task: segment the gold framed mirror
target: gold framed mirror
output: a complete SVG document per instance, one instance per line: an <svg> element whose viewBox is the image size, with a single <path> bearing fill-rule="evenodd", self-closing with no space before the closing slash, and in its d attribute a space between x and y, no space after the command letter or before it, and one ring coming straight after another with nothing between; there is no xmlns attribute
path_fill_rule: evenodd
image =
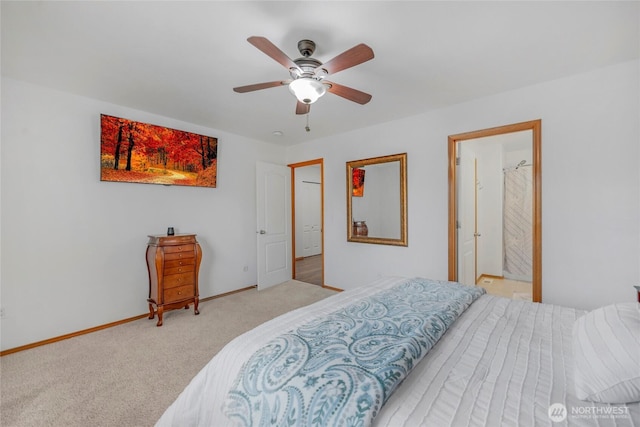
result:
<svg viewBox="0 0 640 427"><path fill-rule="evenodd" d="M347 241L365 243L404 246L408 246L407 231L407 153L384 156L346 162L347 212Z"/></svg>
<svg viewBox="0 0 640 427"><path fill-rule="evenodd" d="M449 190L448 247L448 280L481 285L486 270L478 258L481 245L492 236L494 250L499 251L499 273L488 273L488 284L494 278L507 278L507 248L512 238L506 224L507 218L507 171L527 169L530 190L525 194L519 193L518 200L527 205L528 225L519 225L525 237L520 239L521 254L527 257L527 280L517 278L516 281L530 282L530 301L542 302L541 211L541 119L449 136L448 141L449 170L448 174ZM501 216L492 227L482 226L483 204L492 206ZM491 191L493 187L494 202L483 202L481 193ZM491 163L494 173L482 173L483 164ZM510 148L506 150L506 143L511 144ZM470 183L464 186L462 181Z"/></svg>

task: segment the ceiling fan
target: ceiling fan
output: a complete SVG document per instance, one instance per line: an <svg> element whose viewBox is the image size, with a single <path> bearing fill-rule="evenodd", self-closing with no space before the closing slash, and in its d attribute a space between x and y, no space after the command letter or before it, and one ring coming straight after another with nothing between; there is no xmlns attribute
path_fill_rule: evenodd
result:
<svg viewBox="0 0 640 427"><path fill-rule="evenodd" d="M317 45L311 40L302 40L298 42L298 49L303 57L293 60L266 38L252 35L247 41L289 70L292 79L267 82L237 87L232 90L239 93L243 93L281 86L288 86L291 92L297 99L296 114L307 114L310 110L310 105L327 92L337 95L351 101L364 105L372 99L371 95L352 88L324 80L327 76L360 64L374 58L374 54L371 48L364 44L360 44L323 63L311 57Z"/></svg>

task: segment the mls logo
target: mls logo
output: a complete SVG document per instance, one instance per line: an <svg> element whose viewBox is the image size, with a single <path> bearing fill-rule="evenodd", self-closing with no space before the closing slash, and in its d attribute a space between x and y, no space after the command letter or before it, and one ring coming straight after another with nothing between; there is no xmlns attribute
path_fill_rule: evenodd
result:
<svg viewBox="0 0 640 427"><path fill-rule="evenodd" d="M549 406L548 415L552 422L560 422L564 421L567 417L567 410L565 405L561 403L555 403Z"/></svg>

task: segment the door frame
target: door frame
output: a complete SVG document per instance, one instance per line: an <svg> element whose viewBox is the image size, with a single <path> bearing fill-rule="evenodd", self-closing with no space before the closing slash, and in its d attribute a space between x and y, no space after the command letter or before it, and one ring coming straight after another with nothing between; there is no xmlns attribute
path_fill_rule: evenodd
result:
<svg viewBox="0 0 640 427"><path fill-rule="evenodd" d="M533 186L533 248L532 261L533 265L532 290L532 302L542 302L542 247L541 238L542 234L541 195L541 119L529 121L464 133L448 136L448 157L449 162L448 173L448 183L449 187L448 202L449 215L448 220L448 278L453 281L457 280L457 245L456 228L457 206L457 186L456 179L457 167L456 163L457 143L468 140L528 130L532 130Z"/></svg>
<svg viewBox="0 0 640 427"><path fill-rule="evenodd" d="M322 157L317 159L286 165L291 169L291 229L292 249L291 253L292 259L292 278L296 278L296 247L295 212L295 196L296 192L295 187L295 172L296 168L316 165L320 165L320 175L321 195L320 199L321 233L321 263L322 285L324 288L324 257L325 253L324 234L324 161Z"/></svg>

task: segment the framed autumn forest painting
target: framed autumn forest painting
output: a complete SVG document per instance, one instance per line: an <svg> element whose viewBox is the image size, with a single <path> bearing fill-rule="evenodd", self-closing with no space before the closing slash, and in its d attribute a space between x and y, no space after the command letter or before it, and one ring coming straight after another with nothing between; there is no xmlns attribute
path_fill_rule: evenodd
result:
<svg viewBox="0 0 640 427"><path fill-rule="evenodd" d="M101 114L101 181L108 181L187 186L206 187L215 188L217 183L217 138Z"/></svg>

